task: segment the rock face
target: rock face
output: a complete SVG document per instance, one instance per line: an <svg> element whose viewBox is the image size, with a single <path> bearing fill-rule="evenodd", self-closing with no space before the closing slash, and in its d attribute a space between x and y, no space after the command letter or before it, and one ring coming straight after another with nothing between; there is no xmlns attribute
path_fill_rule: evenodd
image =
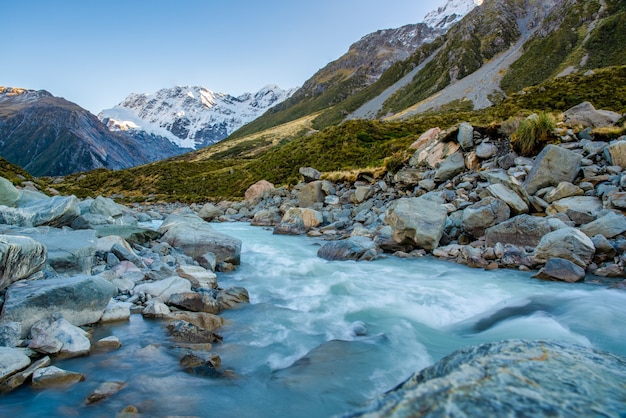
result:
<svg viewBox="0 0 626 418"><path fill-rule="evenodd" d="M416 374L392 391L385 395L368 408L348 415L354 417L434 417L453 416L458 417L509 416L513 410L516 416L620 416L624 409L623 387L626 383L626 358L590 348L557 342L513 340L463 348Z"/></svg>
<svg viewBox="0 0 626 418"><path fill-rule="evenodd" d="M27 237L2 235L0 238L0 290L4 289L12 283L29 276L38 271L44 264L46 260L46 248L41 244Z"/></svg>
<svg viewBox="0 0 626 418"><path fill-rule="evenodd" d="M209 252L214 253L218 262L226 262L234 264L240 264L241 243L242 244L240 240L218 232L213 229L210 225L199 217L193 214L173 214L166 218L158 231L163 234L162 241L166 242L172 246L181 248L187 255L193 258L197 257Z"/></svg>
<svg viewBox="0 0 626 418"><path fill-rule="evenodd" d="M394 240L399 243L405 243L429 250L431 250L437 247L442 236L447 216L445 209L438 204L423 198L403 198L398 200L397 205L386 212L385 221L392 227Z"/></svg>
<svg viewBox="0 0 626 418"><path fill-rule="evenodd" d="M114 286L102 278L83 276L76 277L22 282L15 283L8 288L5 302L0 315L0 323L17 322L21 324L22 339L27 336L33 324L53 313L59 312L73 325L78 326L97 322L101 317L115 290Z"/></svg>

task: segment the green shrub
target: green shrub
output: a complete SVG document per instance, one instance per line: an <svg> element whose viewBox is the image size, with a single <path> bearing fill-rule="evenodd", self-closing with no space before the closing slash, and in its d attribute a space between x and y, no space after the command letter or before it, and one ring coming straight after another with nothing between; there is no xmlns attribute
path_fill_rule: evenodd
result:
<svg viewBox="0 0 626 418"><path fill-rule="evenodd" d="M555 121L552 115L541 111L539 114L535 114L519 122L517 129L511 137L511 143L515 151L524 156L531 156L535 155L546 145L555 139L554 131L555 127Z"/></svg>

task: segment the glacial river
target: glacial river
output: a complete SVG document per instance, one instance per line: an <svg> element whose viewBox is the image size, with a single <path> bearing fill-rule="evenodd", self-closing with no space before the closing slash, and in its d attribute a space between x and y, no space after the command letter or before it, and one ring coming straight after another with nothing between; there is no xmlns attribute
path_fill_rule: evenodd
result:
<svg viewBox="0 0 626 418"><path fill-rule="evenodd" d="M222 358L222 377L190 375L178 364L183 352L172 348L162 322L135 315L127 322L99 327L94 331L94 340L110 335L118 336L124 345L119 350L55 362L58 367L83 373L87 380L65 389L34 390L27 386L0 398L0 417L113 417L129 404L135 406L143 417L187 416L214 417L328 417L349 411L399 384L414 372L467 345L512 338L563 340L626 355L626 293L596 285L546 282L530 278L531 274L511 270L483 271L428 257L408 260L389 257L370 262L329 262L316 257L320 242L306 237L274 236L269 230L238 223L216 224L214 228L243 240L242 263L235 272L218 274L220 287L243 286L249 290L251 305L221 314L229 322L219 332L225 339L212 350ZM104 381L126 382L123 391L98 404L87 406L83 403L88 394Z"/></svg>

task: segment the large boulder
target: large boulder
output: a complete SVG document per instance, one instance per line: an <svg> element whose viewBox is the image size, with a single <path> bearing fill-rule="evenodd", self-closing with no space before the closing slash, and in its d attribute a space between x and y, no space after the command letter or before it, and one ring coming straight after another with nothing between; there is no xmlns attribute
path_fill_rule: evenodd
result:
<svg viewBox="0 0 626 418"><path fill-rule="evenodd" d="M31 328L30 332L31 340L28 347L31 349L44 354L57 354L66 357L74 357L88 354L91 348L91 344L87 332L73 325L63 318L59 313L55 313L34 323Z"/></svg>
<svg viewBox="0 0 626 418"><path fill-rule="evenodd" d="M313 207L316 203L320 203L324 202L326 195L323 189L323 183L318 180L305 184L298 192L298 203L299 207L304 208Z"/></svg>
<svg viewBox="0 0 626 418"><path fill-rule="evenodd" d="M613 126L621 119L622 115L615 112L604 110L598 110L589 102L584 102L569 109L564 112L565 122L571 126L574 125L581 125L587 127L600 127Z"/></svg>
<svg viewBox="0 0 626 418"><path fill-rule="evenodd" d="M434 180L437 182L443 182L453 178L455 176L465 170L465 160L462 152L458 151L445 159L441 164L435 173Z"/></svg>
<svg viewBox="0 0 626 418"><path fill-rule="evenodd" d="M563 228L546 234L540 241L535 250L535 260L540 263L545 263L552 258L562 258L568 260L585 269L590 264L595 253L595 247L591 239L576 228Z"/></svg>
<svg viewBox="0 0 626 418"><path fill-rule="evenodd" d="M378 248L375 242L367 237L358 236L354 236L343 240L339 240L326 242L317 252L318 257L328 260L352 260L356 261L371 260L375 259L378 254Z"/></svg>
<svg viewBox="0 0 626 418"><path fill-rule="evenodd" d="M244 196L245 196L246 201L254 203L261 199L265 193L271 191L276 187L271 183L266 180L260 180L254 184L249 187L246 191Z"/></svg>
<svg viewBox="0 0 626 418"><path fill-rule="evenodd" d="M510 207L513 214L516 215L529 212L529 208L526 202L514 191L505 185L506 184L499 183L495 184L492 184L487 187L488 192L494 197L499 199L504 202Z"/></svg>
<svg viewBox="0 0 626 418"><path fill-rule="evenodd" d="M549 221L547 219L528 215L520 215L488 228L485 232L486 238L486 245L492 247L499 242L503 244L512 244L518 247L532 246L536 246L544 236L552 231Z"/></svg>
<svg viewBox="0 0 626 418"><path fill-rule="evenodd" d="M545 147L536 158L532 169L525 181L524 186L529 195L534 195L540 189L549 186L556 186L562 181L573 183L579 172L581 166L582 156L574 152L558 146L550 144Z"/></svg>
<svg viewBox="0 0 626 418"><path fill-rule="evenodd" d="M199 217L193 214L172 214L165 219L158 232L163 234L161 240L175 247L182 249L184 253L193 258L209 252L214 253L218 262L227 262L233 264L240 264L241 240L216 231L206 222Z"/></svg>
<svg viewBox="0 0 626 418"><path fill-rule="evenodd" d="M563 342L512 340L465 347L442 359L432 366L417 373L365 409L346 415L353 417L365 416L370 417L475 417L534 416L538 417L557 416L561 417L622 416L624 409L624 388L626 384L626 358L591 348Z"/></svg>
<svg viewBox="0 0 626 418"><path fill-rule="evenodd" d="M96 251L97 239L95 230L80 230L76 231L68 229L61 229L44 227L33 229L24 229L11 232L11 235L16 234L26 236L44 245L47 249L47 262L57 273L66 274L91 274L94 256Z"/></svg>
<svg viewBox="0 0 626 418"><path fill-rule="evenodd" d="M607 214L591 222L580 227L580 230L588 236L593 237L599 234L607 238L612 238L626 231L626 218L624 215L613 212L608 212Z"/></svg>
<svg viewBox="0 0 626 418"><path fill-rule="evenodd" d="M447 210L441 205L425 198L420 197L418 198L402 198L396 201L387 211L385 215L385 221L393 228L393 237L396 242L400 244L407 244L426 249L431 250L437 247L442 236L447 218Z"/></svg>
<svg viewBox="0 0 626 418"><path fill-rule="evenodd" d="M0 235L0 290L4 289L14 282L28 277L41 269L46 260L46 248L40 243L30 238L21 236Z"/></svg>
<svg viewBox="0 0 626 418"><path fill-rule="evenodd" d="M11 207L15 206L21 197L21 191L16 188L11 181L7 180L6 178L0 177L0 205L8 206Z"/></svg>
<svg viewBox="0 0 626 418"><path fill-rule="evenodd" d="M115 291L115 287L105 279L89 276L76 276L76 277L28 281L23 281L15 283L8 288L5 301L0 316L0 324L11 322L17 322L21 324L21 337L23 338L27 336L33 324L53 313L58 312L72 324L78 326L94 323L100 320L106 307Z"/></svg>
<svg viewBox="0 0 626 418"><path fill-rule="evenodd" d="M546 280L550 280L570 282L577 282L583 280L585 276L585 270L581 267L570 261L562 258L551 258L539 272L532 277L534 277Z"/></svg>
<svg viewBox="0 0 626 418"><path fill-rule="evenodd" d="M483 235L486 229L492 226L508 220L510 216L510 207L503 201L493 197L487 197L463 210L462 221L462 229L474 237L479 237Z"/></svg>
<svg viewBox="0 0 626 418"><path fill-rule="evenodd" d="M300 235L304 234L313 228L319 226L323 221L323 217L321 213L315 210L306 208L290 208L285 214L279 224L274 229L274 234L285 235Z"/></svg>
<svg viewBox="0 0 626 418"><path fill-rule="evenodd" d="M21 207L21 210L34 215L33 220L33 226L42 226L61 227L71 225L72 221L80 215L78 206L79 200L74 196L56 196L43 200L36 200Z"/></svg>

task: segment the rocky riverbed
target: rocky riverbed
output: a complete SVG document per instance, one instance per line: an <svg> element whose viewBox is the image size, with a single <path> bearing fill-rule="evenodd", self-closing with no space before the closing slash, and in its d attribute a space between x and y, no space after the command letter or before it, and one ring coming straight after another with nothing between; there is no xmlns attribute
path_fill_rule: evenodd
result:
<svg viewBox="0 0 626 418"><path fill-rule="evenodd" d="M248 292L242 287L220 288L218 274L235 269L240 262L242 241L214 230L209 222L246 222L274 230L274 234L307 235L324 241L317 256L330 260L373 260L386 255L407 258L429 255L482 269L510 268L535 271L536 278L574 282L607 277L611 286L626 288L626 219L621 211L626 208L626 138L608 142L594 140L591 128L615 123L621 116L583 105L566 112L567 125L560 128L560 144L547 146L534 159L521 157L512 152L508 140L488 136L466 123L448 131L429 130L411 147L415 150L408 164L394 174L378 180L364 174L355 183L336 183L322 179L322 173L311 167L300 169L303 179L293 190L262 181L250 186L243 201L184 205L167 204L122 206L105 197L81 200L73 196L47 196L28 185L19 189L0 177L0 285L2 309L0 316L0 391L9 392L26 383L38 388L79 383L84 377L52 365L56 359L87 355L94 350L114 350L122 343L114 337L93 341L90 334L95 324L126 320L134 313L167 321L172 344L182 348L181 368L211 376L221 376L220 359L210 349L220 341L221 312L249 302ZM108 382L84 400L95 404L123 389L123 382ZM526 357L525 350L536 350L537 343L523 342L504 349ZM617 385L625 385L623 372L613 373L609 379ZM604 354L580 351L587 361L594 362ZM550 344L550 354L572 349ZM622 369L625 360L605 354ZM152 222L160 224L157 230L139 226ZM615 405L624 405L626 401L615 398Z"/></svg>

